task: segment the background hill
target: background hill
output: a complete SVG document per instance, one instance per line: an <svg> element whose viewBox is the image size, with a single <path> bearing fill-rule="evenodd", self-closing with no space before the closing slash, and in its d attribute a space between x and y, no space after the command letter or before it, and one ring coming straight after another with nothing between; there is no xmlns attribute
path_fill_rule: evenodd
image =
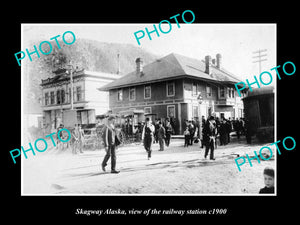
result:
<svg viewBox="0 0 300 225"><path fill-rule="evenodd" d="M40 52L40 58L37 57L36 54L32 55L32 62L30 62L27 56L22 62L22 65L24 81L24 111L28 113L41 112L40 104L42 97L40 84L41 80L55 75L52 71L59 67L65 67L70 62L74 67L83 68L86 70L110 73L117 73L118 69L118 59L117 55L120 54L120 67L121 75L127 74L135 69L135 59L139 57L143 58L145 64L147 64L159 57L138 47L128 44L112 43L100 42L93 40L81 39L77 39L73 45L65 45L62 40L58 42L62 49L58 49L56 43L52 42L53 49L50 55L42 55ZM32 50L35 44L38 48L40 41L29 43L28 51ZM43 52L48 52L50 47L44 43L43 48Z"/></svg>

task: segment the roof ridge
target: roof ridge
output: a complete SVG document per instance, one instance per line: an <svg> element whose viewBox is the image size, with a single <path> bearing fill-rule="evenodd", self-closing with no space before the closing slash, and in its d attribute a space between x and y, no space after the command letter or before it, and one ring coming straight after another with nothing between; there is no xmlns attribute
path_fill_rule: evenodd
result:
<svg viewBox="0 0 300 225"><path fill-rule="evenodd" d="M174 55L176 54L178 54L173 52L168 55L163 58L166 58L167 56L170 57L168 56L173 56L173 57L176 61L178 65L175 64L167 60L164 60L167 62L177 67L182 70L182 71L185 75L186 73L180 62L178 60L176 56Z"/></svg>

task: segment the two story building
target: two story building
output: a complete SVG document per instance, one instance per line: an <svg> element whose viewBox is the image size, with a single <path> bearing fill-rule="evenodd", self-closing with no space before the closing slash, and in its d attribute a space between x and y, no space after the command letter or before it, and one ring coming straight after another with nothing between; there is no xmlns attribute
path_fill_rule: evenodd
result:
<svg viewBox="0 0 300 225"><path fill-rule="evenodd" d="M121 76L121 75L98 72L81 70L77 70L73 71L73 108L77 117L76 123L83 124L88 124L95 123L96 115L107 113L109 109L109 100L107 92L100 92L96 89L117 79ZM55 76L41 81L43 101L42 106L44 122L44 127L48 133L56 129L61 124L65 123L63 114L67 111L71 109L71 94L70 71L66 69L59 69L54 72Z"/></svg>
<svg viewBox="0 0 300 225"><path fill-rule="evenodd" d="M190 120L194 118L208 117L213 113L219 117L243 117L243 104L235 89L234 84L241 81L221 66L222 55L216 54L216 60L207 55L204 61L172 53L168 55L144 66L141 58L136 58L136 70L100 88L99 91L109 91L109 106L113 113L117 113L128 109L137 110L142 110L146 113L155 113L157 118L171 118L175 123L175 132L182 135L185 119Z"/></svg>

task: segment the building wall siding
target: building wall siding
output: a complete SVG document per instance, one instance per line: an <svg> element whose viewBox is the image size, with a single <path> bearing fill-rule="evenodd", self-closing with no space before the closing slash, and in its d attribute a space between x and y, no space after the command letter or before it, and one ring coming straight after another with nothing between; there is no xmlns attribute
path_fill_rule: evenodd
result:
<svg viewBox="0 0 300 225"><path fill-rule="evenodd" d="M169 103L173 103L173 101L171 102L171 100L179 99L183 99L182 79L178 80L173 81L175 85L175 95L170 97L167 96L167 90L166 88L167 82L155 83L151 84L151 98L147 99L144 98L144 89L145 85L142 85L131 87L122 88L123 95L123 99L122 101L118 101L118 89L114 89L109 91L109 104L111 109L125 105L133 106L132 105L132 103L136 104L137 103L142 103L151 105L152 104L158 104L155 102L159 101L163 102L169 100L170 100L170 102ZM130 88L135 88L135 90L136 96L134 101L130 100L129 99L129 92Z"/></svg>
<svg viewBox="0 0 300 225"><path fill-rule="evenodd" d="M222 112L224 115L232 117L237 116L239 110L243 108L240 97L239 98L235 92L234 98L228 98L228 92L223 98L219 99L219 84L190 78L184 78L171 81L175 83L175 92L174 96L168 97L167 94L167 82L153 83L151 85L151 99L144 99L144 85L134 86L136 95L134 102L129 100L129 87L122 88L123 94L123 100L118 102L117 97L118 89L110 90L109 97L109 103L113 113L117 113L122 110L133 109L145 109L145 107L151 107L151 112L157 114L157 118L161 118L164 119L168 117L167 112L169 106L174 105L175 109L175 118L174 120L176 124L175 130L177 134L182 134L183 130L185 127L185 119L190 120L197 116L200 120L203 115L206 119L211 113L216 113L217 116L220 116ZM202 102L200 105L198 98L200 92L202 97ZM196 92L193 92L193 83L196 88ZM208 93L208 86L211 94Z"/></svg>

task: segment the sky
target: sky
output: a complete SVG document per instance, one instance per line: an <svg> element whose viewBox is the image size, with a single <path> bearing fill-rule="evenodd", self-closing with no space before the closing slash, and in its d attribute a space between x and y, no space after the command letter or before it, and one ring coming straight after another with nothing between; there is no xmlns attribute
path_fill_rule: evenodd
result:
<svg viewBox="0 0 300 225"><path fill-rule="evenodd" d="M160 36L158 37L155 32L151 34L152 40L148 38L147 33L140 41L140 46L135 38L134 33L142 29L146 33L145 29L147 27L149 31L153 30L153 24L158 27L158 23L149 24L40 24L22 24L23 33L22 34L24 41L22 47L23 52L27 48L32 49L34 46L26 46L26 40L36 39L39 40L50 40L50 38L58 35L62 35L65 31L72 31L76 36L76 38L80 38L96 40L103 42L131 44L162 57L173 52L186 56L202 60L206 55L210 55L214 59L219 52L222 56L222 66L227 70L234 74L242 80L249 79L249 81L254 81L253 75L259 76L259 68L258 63L252 63L258 58L252 58L258 54L252 53L260 49L267 49L266 55L267 61L262 62L262 71L268 71L275 75L275 71L270 71L270 69L276 66L276 24L207 24L193 23L189 24L181 23L179 29L176 23L172 23L172 28L170 32L166 34L159 32ZM166 31L170 27L164 22L161 28Z"/></svg>

